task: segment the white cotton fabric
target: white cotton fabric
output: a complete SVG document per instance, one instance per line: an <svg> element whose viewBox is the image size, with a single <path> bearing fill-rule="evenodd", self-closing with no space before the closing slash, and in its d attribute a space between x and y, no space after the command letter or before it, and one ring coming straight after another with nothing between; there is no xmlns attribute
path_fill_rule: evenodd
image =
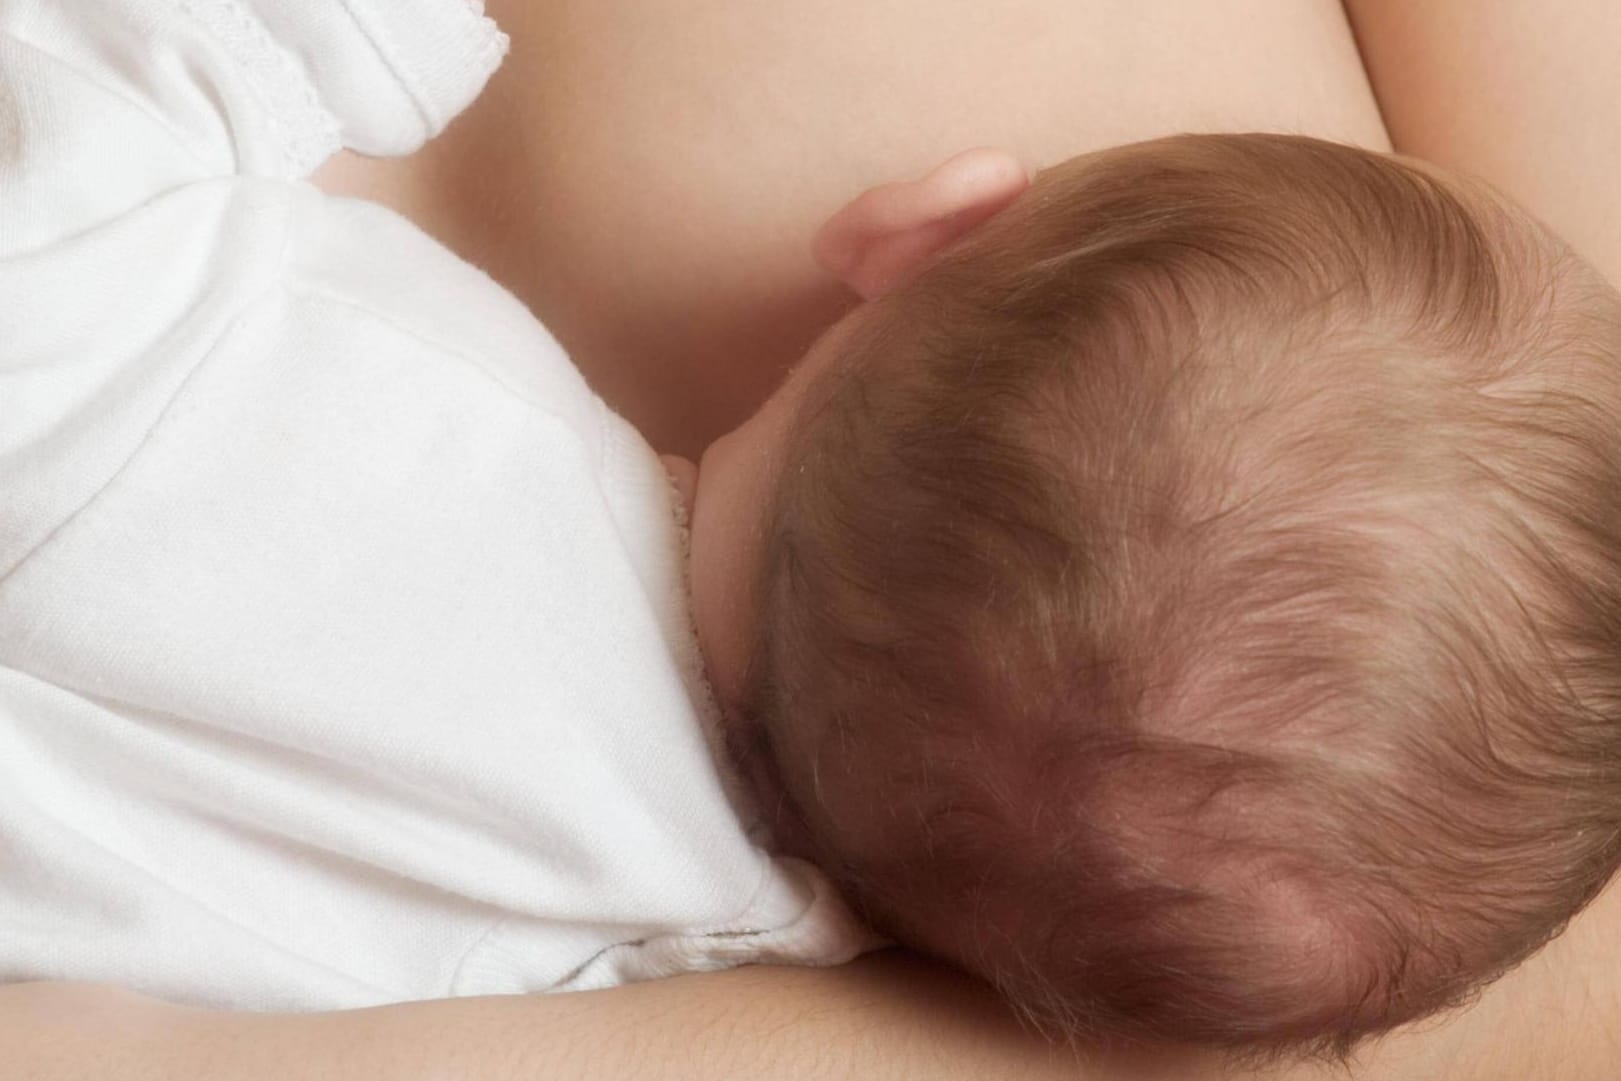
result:
<svg viewBox="0 0 1621 1081"><path fill-rule="evenodd" d="M756 961L838 963L862 949L866 938L813 868L771 857L712 748L714 716L688 620L675 500L656 455L585 386L554 340L513 297L388 211L319 194L303 178L337 147L404 155L431 138L475 97L502 57L506 41L468 0L0 0L0 979L104 980L187 1001L253 1008L326 1009L435 996L582 988Z"/></svg>

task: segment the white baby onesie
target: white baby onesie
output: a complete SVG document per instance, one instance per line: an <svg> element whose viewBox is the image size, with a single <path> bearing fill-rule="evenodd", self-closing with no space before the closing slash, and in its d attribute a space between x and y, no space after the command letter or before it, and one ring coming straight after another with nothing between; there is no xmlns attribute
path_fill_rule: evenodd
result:
<svg viewBox="0 0 1621 1081"><path fill-rule="evenodd" d="M814 869L770 856L712 749L714 721L686 611L680 543L669 484L653 451L591 393L551 336L508 294L394 214L318 193L304 178L341 145L372 154L409 154L466 107L498 64L506 41L470 0L0 0L0 977L110 981L181 1000L254 1008L334 1008L434 996L581 988L754 961L837 963L861 950L865 936Z"/></svg>

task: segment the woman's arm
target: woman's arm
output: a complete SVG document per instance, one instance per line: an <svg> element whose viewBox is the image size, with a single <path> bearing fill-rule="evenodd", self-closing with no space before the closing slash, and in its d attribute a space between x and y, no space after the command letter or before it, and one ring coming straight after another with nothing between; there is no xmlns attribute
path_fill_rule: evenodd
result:
<svg viewBox="0 0 1621 1081"><path fill-rule="evenodd" d="M0 1058L11 1075L42 1081L75 1079L257 1081L297 1077L304 1081L823 1081L1057 1081L1433 1081L1439 1077L1487 1081L1612 1081L1621 1053L1621 890L1611 890L1550 947L1453 1018L1422 1024L1371 1047L1350 1074L1319 1064L1234 1071L1209 1054L1095 1052L1074 1057L1025 1034L980 988L929 965L891 953L833 970L747 969L584 994L443 1001L329 1015L260 1016L179 1010L115 991L44 985L0 989Z"/></svg>
<svg viewBox="0 0 1621 1081"><path fill-rule="evenodd" d="M1393 143L1398 150L1486 178L1515 198L1560 232L1613 280L1621 283L1621 200L1616 196L1621 164L1621 67L1614 60L1621 34L1621 5L1611 0L1489 0L1345 0Z"/></svg>
<svg viewBox="0 0 1621 1081"><path fill-rule="evenodd" d="M952 1081L993 1077L1014 1081L1076 1078L1073 1060L1030 1039L974 985L921 963L890 953L831 970L745 969L582 994L451 1000L324 1015L248 1015L180 1009L118 991L75 985L21 985L0 990L0 1059L9 1075L40 1081L101 1078L135 1081L206 1078L212 1081L339 1081L537 1081L554 1078L647 1081L794 1079L838 1081Z"/></svg>

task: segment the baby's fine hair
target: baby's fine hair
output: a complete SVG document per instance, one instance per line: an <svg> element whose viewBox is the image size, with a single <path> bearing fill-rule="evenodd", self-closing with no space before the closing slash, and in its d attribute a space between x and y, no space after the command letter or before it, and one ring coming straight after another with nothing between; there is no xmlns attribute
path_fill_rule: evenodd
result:
<svg viewBox="0 0 1621 1081"><path fill-rule="evenodd" d="M907 285L853 318L841 360L811 387L769 521L749 724L816 854L880 930L987 979L1046 1029L1280 1051L1346 1052L1361 1037L1457 1002L1544 944L1605 885L1621 860L1621 299L1554 237L1495 196L1411 162L1299 137L1182 136L1092 155L1043 174L1020 201Z"/></svg>

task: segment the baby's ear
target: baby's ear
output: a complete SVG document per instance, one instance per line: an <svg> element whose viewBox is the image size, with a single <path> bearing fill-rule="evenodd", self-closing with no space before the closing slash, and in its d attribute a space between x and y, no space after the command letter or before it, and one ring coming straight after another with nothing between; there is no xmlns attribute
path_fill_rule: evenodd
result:
<svg viewBox="0 0 1621 1081"><path fill-rule="evenodd" d="M978 148L953 157L920 180L888 184L868 191L834 215L817 234L813 250L817 262L867 300L873 300L913 277L940 251L1012 203L1032 182L1029 173L1013 155L997 150Z"/></svg>

